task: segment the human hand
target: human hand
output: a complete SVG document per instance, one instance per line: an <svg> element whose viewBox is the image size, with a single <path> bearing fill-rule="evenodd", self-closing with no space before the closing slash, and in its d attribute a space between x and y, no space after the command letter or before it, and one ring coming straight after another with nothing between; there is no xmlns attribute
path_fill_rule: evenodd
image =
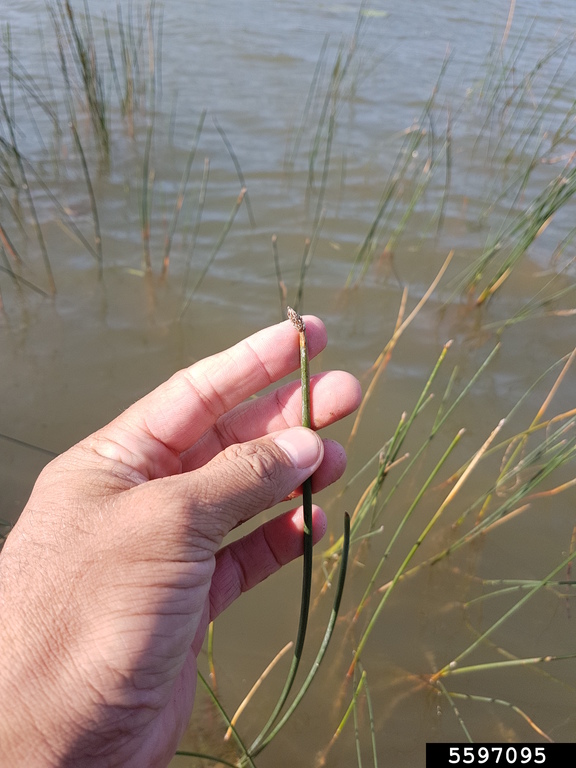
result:
<svg viewBox="0 0 576 768"><path fill-rule="evenodd" d="M238 596L302 553L302 510L292 510L265 523L243 538L221 548L222 539L235 527L292 494L312 472L315 492L336 480L346 467L343 448L300 427L300 382L285 385L256 400L248 398L298 367L298 337L288 321L258 333L227 350L181 371L106 426L51 462L41 473L27 505L0 555L0 699L8 703L0 720L0 746L6 766L166 766L192 711L196 680L196 660L208 624ZM357 380L342 371L312 376L312 420L316 430L341 418L356 408L361 397ZM325 328L317 318L305 318L311 358L326 346ZM316 506L313 517L314 540L320 538L327 526L323 512Z"/></svg>

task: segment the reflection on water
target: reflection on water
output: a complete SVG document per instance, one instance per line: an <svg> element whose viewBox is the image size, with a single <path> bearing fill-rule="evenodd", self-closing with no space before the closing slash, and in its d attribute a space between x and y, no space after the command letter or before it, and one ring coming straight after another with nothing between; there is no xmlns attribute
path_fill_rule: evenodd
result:
<svg viewBox="0 0 576 768"><path fill-rule="evenodd" d="M557 434L574 405L572 369L563 376L551 404L543 406L562 365L541 376L574 348L573 203L540 214L533 202L552 182L563 193L572 191L575 53L571 42L576 10L560 1L523 3L509 20L509 3L363 4L309 3L168 3L152 17L143 4L118 12L112 0L89 3L110 141L107 153L95 136L80 75L74 69L70 103L43 0L10 3L11 42L0 55L5 103L1 112L2 364L0 432L51 451L63 450L181 367L279 319L285 297L326 320L331 343L314 368L345 367L361 377L369 397L350 450L347 478L318 499L330 512L332 541L340 535L342 510L353 511L378 471L378 455L411 425L360 531L377 533L354 544L342 615L331 650L308 696L278 739L257 760L258 767L309 764L329 743L365 670L356 715L363 758L370 763L373 729L379 761L396 766L423 765L425 741L507 741L574 740L575 663L570 659L529 666L492 667L434 679L433 674L461 656L456 667L573 653L570 586L553 584L537 592L480 643L474 643L535 586L568 556L572 546L574 495L571 432ZM234 605L216 625L215 654L221 703L232 713L273 656L293 635L300 593L297 564ZM2 518L14 521L47 455L1 438ZM184 745L221 755L223 726L205 703L198 707ZM268 714L285 673L280 663L238 723L249 741ZM353 716L325 760L331 766L350 766L355 749ZM330 608L330 595L319 597L303 666L313 660ZM510 516L460 548L459 539L500 509ZM416 316L403 326L453 249L455 255L438 287ZM403 578L387 593L390 582L439 509L439 521L423 539ZM509 419L464 483L461 474L503 417ZM414 419L412 414L447 339L454 340ZM346 443L353 419L328 433ZM345 675L359 644L363 650L353 680ZM43 248L53 271L57 294L51 299ZM452 547L454 551L432 566L415 567ZM470 389L466 387L499 342L500 346ZM325 575L319 557L315 594L319 595ZM531 440L504 444L531 426ZM99 279L97 232L102 236L102 275ZM175 758L174 765L198 765L195 759ZM485 288L492 300L474 307ZM568 566L553 580L570 581ZM377 614L366 643L362 633ZM204 109L207 116L192 154ZM236 210L242 185L249 192ZM33 223L37 215L44 247Z"/></svg>

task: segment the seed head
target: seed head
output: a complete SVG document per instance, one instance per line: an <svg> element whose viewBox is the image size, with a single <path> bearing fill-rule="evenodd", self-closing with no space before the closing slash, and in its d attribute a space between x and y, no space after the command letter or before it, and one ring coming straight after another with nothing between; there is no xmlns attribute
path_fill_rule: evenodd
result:
<svg viewBox="0 0 576 768"><path fill-rule="evenodd" d="M304 322L302 318L295 310L290 307L287 307L287 314L288 318L299 332L303 332L305 330L305 326Z"/></svg>

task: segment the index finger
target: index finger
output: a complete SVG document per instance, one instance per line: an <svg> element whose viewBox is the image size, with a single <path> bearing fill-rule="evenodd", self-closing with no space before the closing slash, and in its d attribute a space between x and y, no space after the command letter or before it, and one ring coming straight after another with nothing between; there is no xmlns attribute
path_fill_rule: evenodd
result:
<svg viewBox="0 0 576 768"><path fill-rule="evenodd" d="M150 471L150 467L157 464L159 444L171 453L172 461L192 445L225 413L246 399L299 367L299 350L298 333L290 322L286 321L257 332L228 349L198 362L186 369L180 371L132 406L97 434L99 445L91 444L102 453L101 439L110 441L112 453L104 451L109 457L118 458L149 477L165 474L167 470ZM327 339L325 327L321 320L313 316L305 316L305 320L310 357L316 356L325 346Z"/></svg>

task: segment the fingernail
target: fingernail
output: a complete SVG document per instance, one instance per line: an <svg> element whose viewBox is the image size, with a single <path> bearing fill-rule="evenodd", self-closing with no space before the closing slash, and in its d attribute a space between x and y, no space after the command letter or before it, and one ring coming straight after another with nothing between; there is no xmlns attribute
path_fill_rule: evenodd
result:
<svg viewBox="0 0 576 768"><path fill-rule="evenodd" d="M301 427L294 427L273 438L275 443L287 454L293 464L296 468L305 469L317 464L323 453L323 445L321 439L311 430Z"/></svg>

